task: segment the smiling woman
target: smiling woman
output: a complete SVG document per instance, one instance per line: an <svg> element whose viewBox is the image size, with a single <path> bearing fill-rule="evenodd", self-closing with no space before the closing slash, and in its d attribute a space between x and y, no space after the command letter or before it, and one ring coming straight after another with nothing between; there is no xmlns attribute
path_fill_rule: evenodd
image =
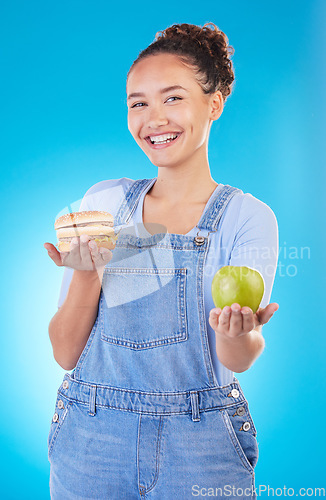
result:
<svg viewBox="0 0 326 500"><path fill-rule="evenodd" d="M127 85L128 101L128 127L135 140L155 166L161 167L166 166L174 169L173 176L186 169L188 173L197 171L200 166L204 182L209 183L209 172L207 156L207 144L210 128L213 121L219 117L223 109L223 100L220 91L210 94L205 94L195 78L193 69L183 63L178 56L171 54L157 54L141 59L129 74ZM178 201L182 201L181 197L179 192Z"/></svg>
<svg viewBox="0 0 326 500"><path fill-rule="evenodd" d="M221 116L226 100L231 93L234 75L230 56L233 52L224 33L211 23L202 27L182 23L172 26L157 35L156 40L140 54L131 67L127 79L128 128L133 138L157 169L157 177L137 180L126 178L103 181L92 186L83 198L80 211L109 211L119 232L115 248L99 257L97 246L85 235L72 246L69 253L69 269L65 270L58 311L51 320L49 331L55 358L62 367L73 372L66 374L58 392L55 412L49 435L50 485L52 499L93 498L191 498L193 485L210 484L217 488L231 487L246 493L246 498L254 498L254 470L258 456L256 430L244 395L234 373L248 369L265 348L260 326L270 320L279 305L269 302L277 263L278 236L275 216L267 205L237 188L216 182L211 176L208 158L208 142L211 125ZM219 309L214 307L211 290L214 273L223 266L245 266L258 269L264 277L265 290L260 309L255 313L247 306L236 304ZM45 243L51 259L59 266L68 260L52 244Z"/></svg>

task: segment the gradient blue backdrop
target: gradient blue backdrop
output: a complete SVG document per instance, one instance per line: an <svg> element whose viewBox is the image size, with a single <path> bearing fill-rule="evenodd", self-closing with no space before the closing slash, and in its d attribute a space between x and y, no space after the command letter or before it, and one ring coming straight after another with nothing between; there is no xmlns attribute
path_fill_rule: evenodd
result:
<svg viewBox="0 0 326 500"><path fill-rule="evenodd" d="M326 13L325 1L246 1L220 2L213 0L202 2L112 2L101 0L14 1L2 3L0 15L1 51L1 174L2 236L1 391L1 497L7 499L48 499L49 465L47 461L47 437L57 390L65 371L54 362L47 330L48 324L56 309L63 270L53 264L43 247L45 241L55 242L54 219L65 206L80 199L90 186L101 180L125 176L132 178L155 177L157 172L134 142L127 129L125 95L125 81L127 70L139 51L152 41L156 32L174 23L185 22L200 24L213 21L225 32L235 49L236 85L220 119L212 127L209 158L213 178L218 182L234 185L262 200L272 207L278 219L280 239L280 258L272 299L280 304L280 309L264 330L267 348L250 370L238 376L247 396L258 431L260 457L256 470L256 484L276 488L325 487L325 329L323 321L325 280L324 264L325 234L325 157L323 151L325 140L325 33L323 25Z"/></svg>

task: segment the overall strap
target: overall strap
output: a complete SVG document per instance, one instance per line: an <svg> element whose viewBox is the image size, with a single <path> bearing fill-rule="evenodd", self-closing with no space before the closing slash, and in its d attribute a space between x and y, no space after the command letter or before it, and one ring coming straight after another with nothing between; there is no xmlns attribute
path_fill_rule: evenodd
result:
<svg viewBox="0 0 326 500"><path fill-rule="evenodd" d="M240 189L228 185L224 185L212 198L209 205L203 214L197 226L200 229L211 231L216 231L220 220L229 202L236 193L243 193ZM150 179L141 179L134 181L128 189L122 200L117 212L115 219L115 227L127 225L136 208L141 195L144 190L148 191L155 182L156 178Z"/></svg>
<svg viewBox="0 0 326 500"><path fill-rule="evenodd" d="M228 204L234 195L238 193L244 193L239 189L228 185L224 185L216 194L211 201L209 205L203 214L197 226L200 230L203 229L213 232L216 231L221 218Z"/></svg>
<svg viewBox="0 0 326 500"><path fill-rule="evenodd" d="M134 181L129 188L124 196L115 216L115 227L122 226L128 223L134 212L137 206L140 197L144 189L147 187L150 189L150 185L155 183L156 178L152 179L142 179Z"/></svg>

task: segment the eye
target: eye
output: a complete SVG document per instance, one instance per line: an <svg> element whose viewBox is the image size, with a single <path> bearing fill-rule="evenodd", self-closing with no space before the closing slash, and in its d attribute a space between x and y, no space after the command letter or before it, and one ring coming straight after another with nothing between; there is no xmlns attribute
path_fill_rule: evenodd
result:
<svg viewBox="0 0 326 500"><path fill-rule="evenodd" d="M176 100L182 100L182 98L177 96L172 96L168 98L167 98L166 102L172 102Z"/></svg>
<svg viewBox="0 0 326 500"><path fill-rule="evenodd" d="M142 102L137 102L139 103L136 103L130 106L131 110L133 108L139 108L144 106L146 104Z"/></svg>

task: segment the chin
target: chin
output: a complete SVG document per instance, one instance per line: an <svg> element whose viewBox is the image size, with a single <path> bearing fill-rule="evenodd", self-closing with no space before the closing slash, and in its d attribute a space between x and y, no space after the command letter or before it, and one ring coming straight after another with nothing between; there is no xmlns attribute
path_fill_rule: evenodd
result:
<svg viewBox="0 0 326 500"><path fill-rule="evenodd" d="M177 162L155 162L154 164L154 161L150 160L152 164L158 168L175 168L180 164Z"/></svg>
<svg viewBox="0 0 326 500"><path fill-rule="evenodd" d="M175 167L184 163L188 160L186 159L182 159L174 157L176 156L171 155L167 155L164 158L162 154L160 158L159 155L148 154L145 156L147 156L151 163L155 166L159 168L168 167Z"/></svg>

